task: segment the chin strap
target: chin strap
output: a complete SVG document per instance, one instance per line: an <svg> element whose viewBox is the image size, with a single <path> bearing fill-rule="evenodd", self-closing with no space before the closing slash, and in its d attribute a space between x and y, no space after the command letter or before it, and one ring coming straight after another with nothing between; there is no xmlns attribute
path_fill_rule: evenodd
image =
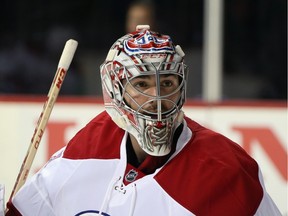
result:
<svg viewBox="0 0 288 216"><path fill-rule="evenodd" d="M116 116L111 119L121 128L125 130L127 130L127 126L128 127L131 125L127 116L128 115L121 115L123 116L118 115L114 115Z"/></svg>
<svg viewBox="0 0 288 216"><path fill-rule="evenodd" d="M184 112L181 110L180 110L177 117L176 121L177 123L176 128L181 124L183 123L184 116Z"/></svg>

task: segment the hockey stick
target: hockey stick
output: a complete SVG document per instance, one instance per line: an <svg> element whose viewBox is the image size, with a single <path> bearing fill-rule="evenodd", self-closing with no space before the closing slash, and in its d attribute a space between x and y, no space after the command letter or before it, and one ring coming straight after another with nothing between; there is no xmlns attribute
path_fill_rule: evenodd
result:
<svg viewBox="0 0 288 216"><path fill-rule="evenodd" d="M52 110L57 98L63 82L67 71L72 61L75 52L77 48L78 42L70 38L66 43L62 53L59 61L57 70L52 83L45 103L42 111L37 122L37 124L32 137L31 142L26 155L24 159L20 170L10 197L10 201L18 191L24 184L27 178L33 161L38 148L45 129Z"/></svg>

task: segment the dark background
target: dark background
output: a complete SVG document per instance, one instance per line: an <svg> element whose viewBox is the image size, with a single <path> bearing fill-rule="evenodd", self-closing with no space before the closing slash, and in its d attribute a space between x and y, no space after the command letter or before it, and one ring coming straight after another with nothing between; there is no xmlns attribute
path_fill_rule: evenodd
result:
<svg viewBox="0 0 288 216"><path fill-rule="evenodd" d="M104 1L88 0L75 1L67 0L25 0L1 0L0 13L0 94L47 94L57 66L65 41L70 38L78 40L79 44L75 57L63 84L61 95L85 95L101 96L101 85L99 77L99 66L103 62L110 47L116 39L125 34L125 18L128 6L132 1L125 0L117 1L108 0ZM224 7L223 78L223 99L287 99L287 0L224 0ZM180 44L186 54L186 61L190 69L189 75L188 94L190 98L201 98L202 92L202 61L204 9L203 0L183 0L179 1L165 0L154 1L156 12L156 31L170 35L176 44Z"/></svg>

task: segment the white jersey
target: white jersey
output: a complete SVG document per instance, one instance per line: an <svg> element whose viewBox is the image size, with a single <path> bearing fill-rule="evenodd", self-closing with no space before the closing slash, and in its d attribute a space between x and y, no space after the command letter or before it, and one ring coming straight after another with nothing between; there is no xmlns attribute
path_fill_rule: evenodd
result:
<svg viewBox="0 0 288 216"><path fill-rule="evenodd" d="M240 216L247 215L281 215L277 208L265 190L260 171L256 162L245 153L242 148L225 137L203 127L185 117L183 130L178 140L175 151L166 163L151 174L138 177L139 171L127 164L126 147L127 133L117 127L110 119L108 115L104 112L94 119L73 138L67 146L55 154L49 162L21 188L12 201L12 205L23 215L59 216L80 215L127 216L159 216L228 215Z"/></svg>

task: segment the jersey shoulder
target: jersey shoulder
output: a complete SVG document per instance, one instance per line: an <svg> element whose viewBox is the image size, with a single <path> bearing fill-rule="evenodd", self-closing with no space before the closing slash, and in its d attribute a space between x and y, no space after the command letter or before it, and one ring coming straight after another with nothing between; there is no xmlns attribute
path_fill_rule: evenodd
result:
<svg viewBox="0 0 288 216"><path fill-rule="evenodd" d="M92 159L90 158L99 159L107 159L120 158L120 147L121 141L124 135L124 130L120 129L112 120L105 110L93 119L74 136L68 143L63 155L64 158L75 159Z"/></svg>
<svg viewBox="0 0 288 216"><path fill-rule="evenodd" d="M240 146L224 136L214 131L210 130L191 120L186 118L187 126L192 132L192 137L183 150L174 157L155 177L158 183L176 200L196 215L253 215L256 211L261 201L263 194L263 190L258 177L258 164Z"/></svg>

